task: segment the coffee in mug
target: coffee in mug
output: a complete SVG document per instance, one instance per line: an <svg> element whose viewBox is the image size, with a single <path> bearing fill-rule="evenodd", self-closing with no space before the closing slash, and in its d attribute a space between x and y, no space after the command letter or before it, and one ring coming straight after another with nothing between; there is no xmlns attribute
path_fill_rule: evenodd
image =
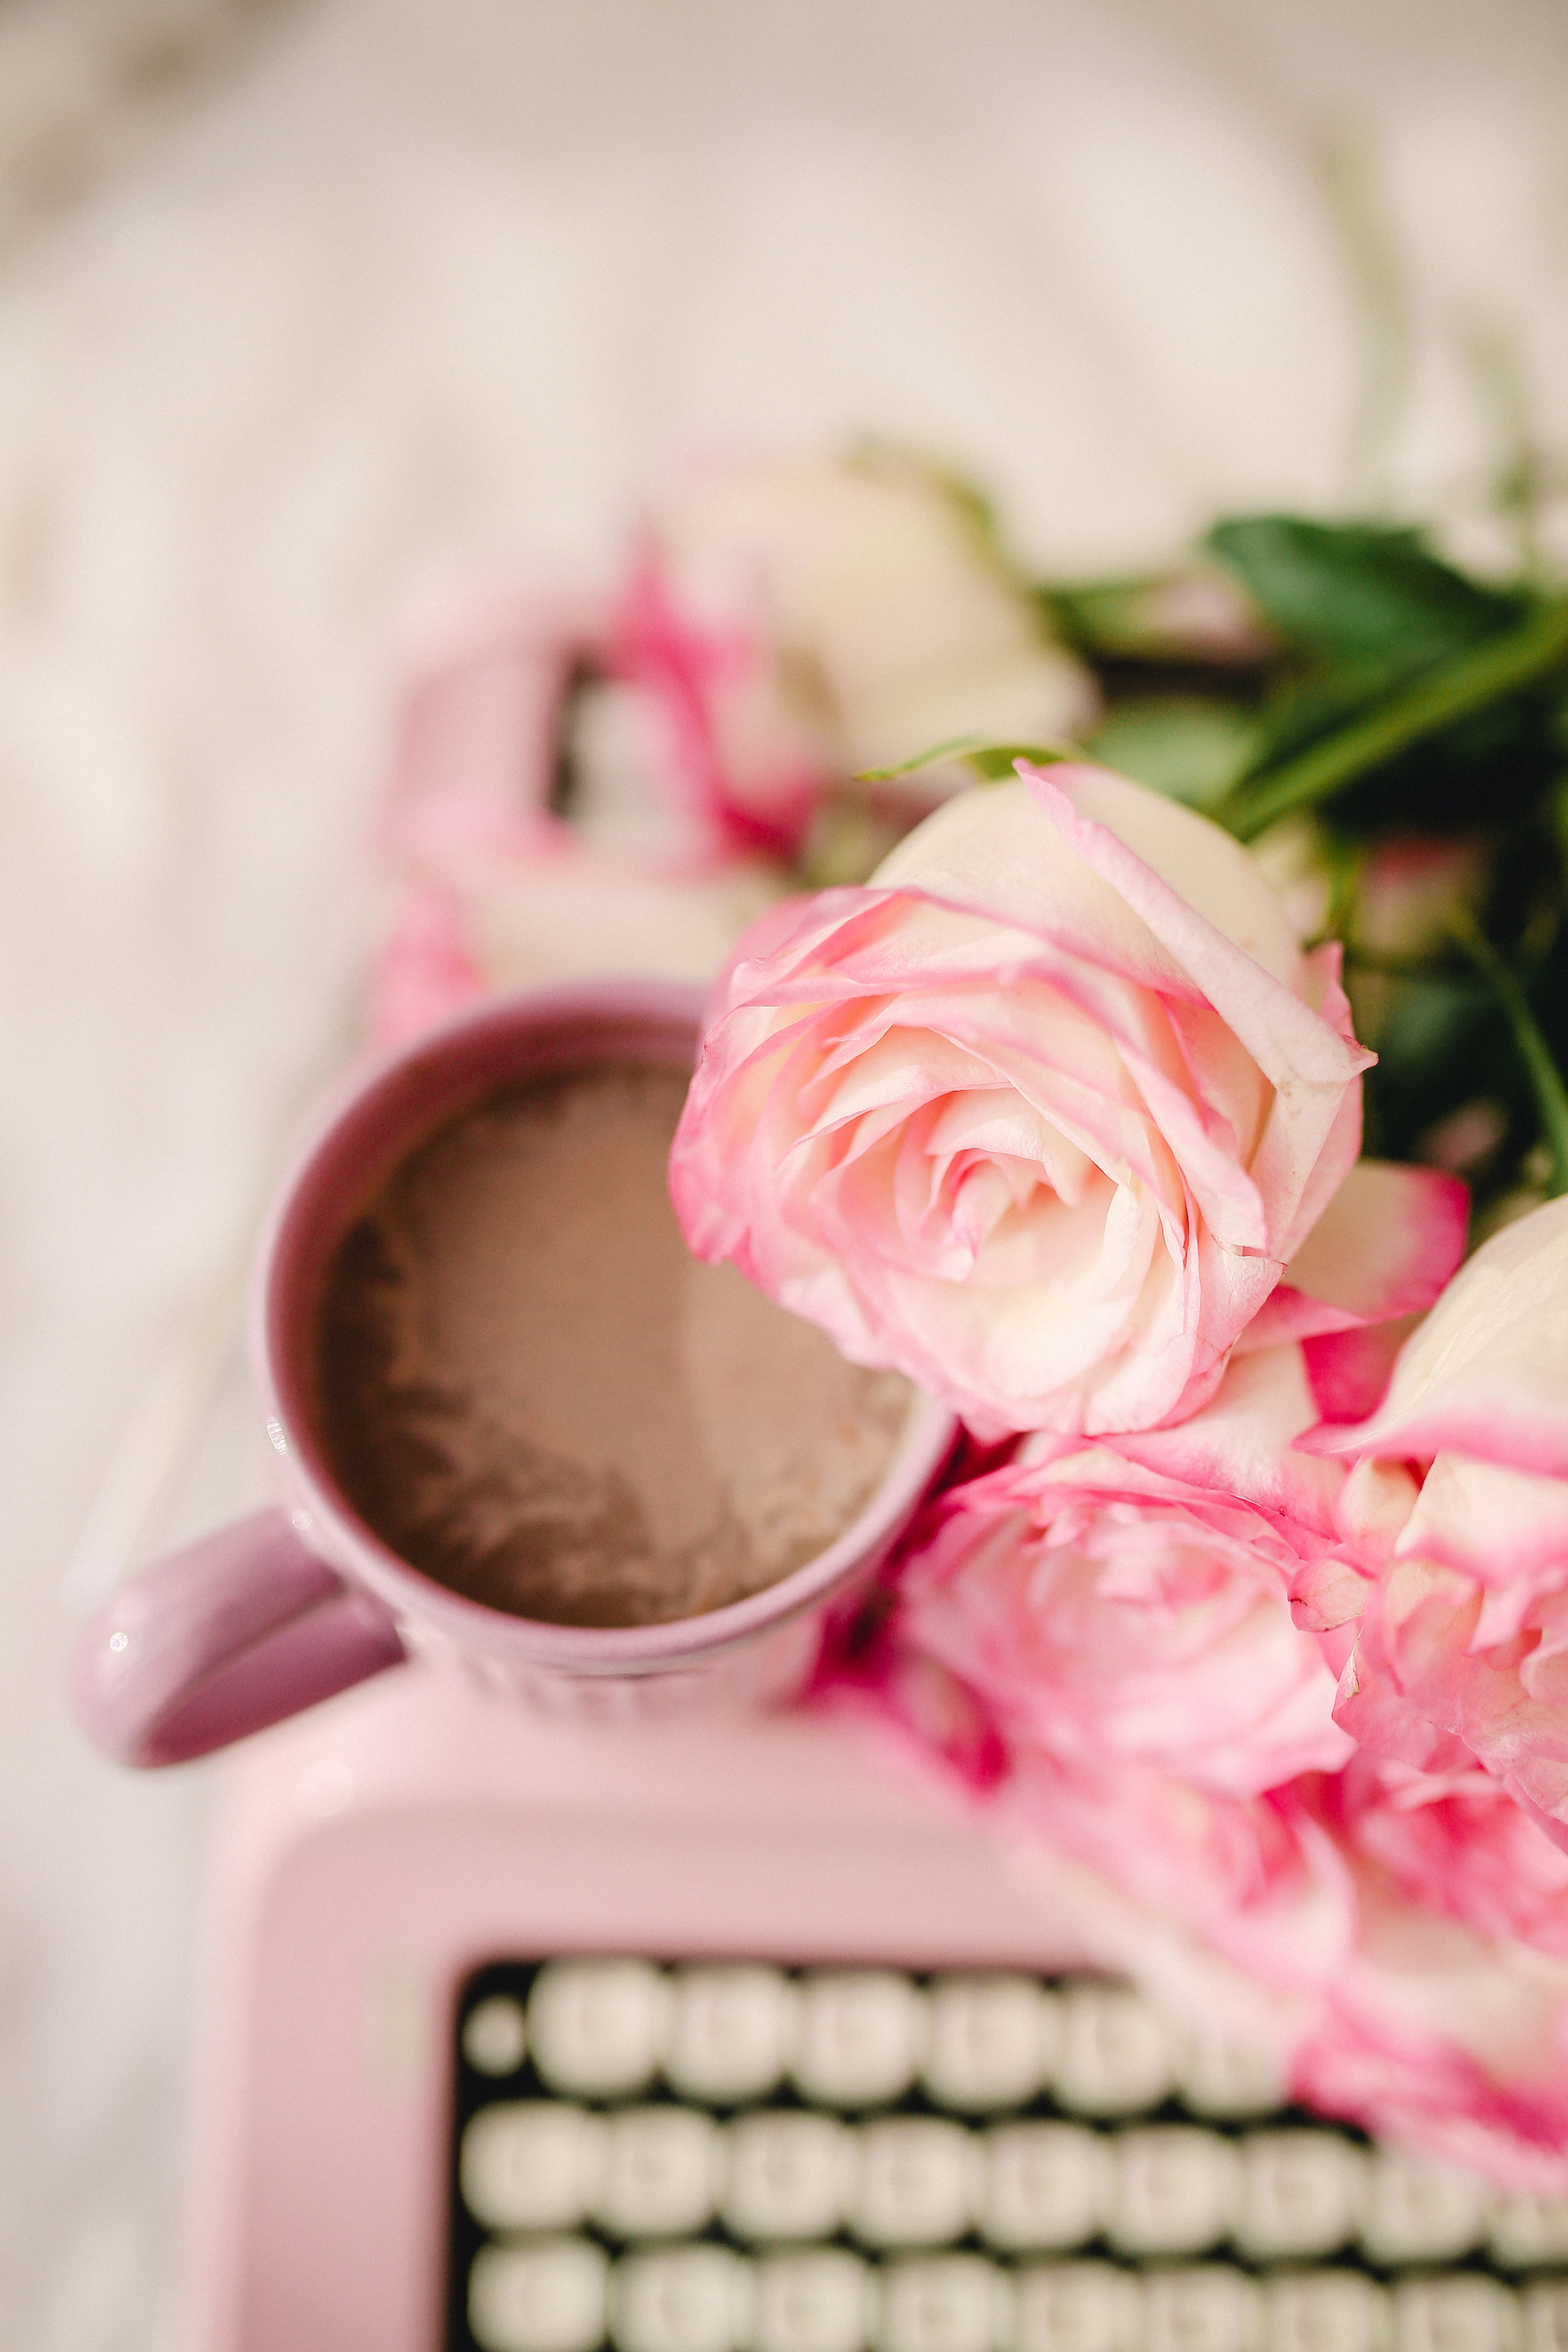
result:
<svg viewBox="0 0 1568 2352"><path fill-rule="evenodd" d="M522 1704L619 1717L682 1706L747 1706L790 1694L811 1668L825 1610L874 1573L952 1449L954 1418L897 1375L847 1365L823 1334L756 1293L733 1268L703 1266L688 1255L665 1191L665 1164L700 1034L700 992L657 983L616 982L527 992L487 1003L393 1055L347 1087L282 1190L259 1249L251 1321L256 1382L282 1478L281 1506L235 1522L131 1578L79 1636L67 1678L77 1718L99 1748L124 1761L164 1764L206 1752L409 1658L456 1666Z"/></svg>
<svg viewBox="0 0 1568 2352"><path fill-rule="evenodd" d="M426 1575L492 1608L553 1623L603 1626L654 1623L704 1613L771 1586L834 1543L875 1494L910 1421L914 1391L903 1377L849 1365L821 1330L775 1305L730 1265L705 1265L688 1252L668 1199L666 1169L690 1073L659 1063L609 1061L504 1087L449 1118L389 1173L337 1246L321 1313L318 1418L328 1457L346 1496L387 1545Z"/></svg>

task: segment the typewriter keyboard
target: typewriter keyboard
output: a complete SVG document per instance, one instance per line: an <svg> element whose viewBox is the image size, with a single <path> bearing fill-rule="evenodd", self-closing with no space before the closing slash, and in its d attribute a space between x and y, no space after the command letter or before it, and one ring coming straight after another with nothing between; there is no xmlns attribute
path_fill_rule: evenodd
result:
<svg viewBox="0 0 1568 2352"><path fill-rule="evenodd" d="M889 1970L594 1957L488 1965L468 1980L458 2009L447 2342L458 2352L1568 2352L1568 2207L1511 2197L1287 2107L1257 2055L1174 2035L1137 1992L1111 1980L968 1973L925 1977Z"/></svg>

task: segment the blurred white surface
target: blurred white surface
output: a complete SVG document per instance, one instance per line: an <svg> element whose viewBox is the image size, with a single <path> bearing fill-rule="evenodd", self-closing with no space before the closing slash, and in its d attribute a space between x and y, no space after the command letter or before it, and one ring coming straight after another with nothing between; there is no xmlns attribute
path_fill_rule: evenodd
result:
<svg viewBox="0 0 1568 2352"><path fill-rule="evenodd" d="M1473 355L1479 338L1510 352L1541 443L1568 447L1568 22L1552 0L1334 0L1323 6L1144 0L0 0L0 1275L5 1488L13 1514L0 1609L0 2345L49 2352L172 2346L180 2098L206 1769L136 1783L87 1756L61 1712L62 1577L121 1433L168 1348L237 1255L300 1097L344 1049L380 906L362 844L399 632L447 584L600 560L647 487L694 446L821 446L869 428L967 465L994 490L1019 546L1040 568L1098 569L1153 556L1221 505L1341 502L1383 482L1412 503L1464 493L1497 459ZM1375 233L1352 267L1324 188L1351 189L1370 157L1405 294L1368 338L1360 306L1381 265ZM1372 428L1404 390L1385 446Z"/></svg>

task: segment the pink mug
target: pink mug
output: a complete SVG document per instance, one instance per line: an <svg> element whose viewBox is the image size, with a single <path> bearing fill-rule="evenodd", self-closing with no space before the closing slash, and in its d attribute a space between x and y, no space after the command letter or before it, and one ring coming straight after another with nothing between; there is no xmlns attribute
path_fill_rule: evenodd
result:
<svg viewBox="0 0 1568 2352"><path fill-rule="evenodd" d="M701 992L650 982L615 982L533 991L490 1001L386 1057L352 1086L301 1156L263 1233L254 1288L251 1333L254 1372L286 1493L284 1505L237 1521L136 1574L82 1631L68 1667L68 1691L79 1723L98 1748L138 1766L180 1762L223 1746L416 1655L454 1664L522 1702L619 1718L698 1699L704 1706L763 1703L796 1689L814 1661L826 1605L873 1573L952 1450L957 1424L943 1408L923 1402L871 1503L828 1549L769 1588L698 1616L646 1625L604 1628L537 1622L493 1609L439 1584L394 1552L358 1515L336 1481L310 1415L317 1317L336 1246L375 1183L440 1123L497 1087L542 1073L628 1059L690 1066L700 1031Z"/></svg>

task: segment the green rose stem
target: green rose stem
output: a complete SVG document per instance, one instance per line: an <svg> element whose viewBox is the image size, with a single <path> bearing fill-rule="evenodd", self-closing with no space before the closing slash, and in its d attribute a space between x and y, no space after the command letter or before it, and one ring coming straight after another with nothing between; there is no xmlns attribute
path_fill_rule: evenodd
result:
<svg viewBox="0 0 1568 2352"><path fill-rule="evenodd" d="M1288 813L1316 805L1340 787L1425 738L1548 675L1568 657L1568 597L1543 605L1523 625L1442 663L1366 714L1271 770L1265 768L1233 790L1215 814L1239 838L1248 841Z"/></svg>
<svg viewBox="0 0 1568 2352"><path fill-rule="evenodd" d="M1531 1010L1522 987L1466 908L1454 906L1446 916L1450 932L1478 971L1485 977L1499 1000L1510 1025L1519 1055L1530 1079L1553 1165L1546 1193L1552 1198L1568 1193L1568 1088Z"/></svg>

